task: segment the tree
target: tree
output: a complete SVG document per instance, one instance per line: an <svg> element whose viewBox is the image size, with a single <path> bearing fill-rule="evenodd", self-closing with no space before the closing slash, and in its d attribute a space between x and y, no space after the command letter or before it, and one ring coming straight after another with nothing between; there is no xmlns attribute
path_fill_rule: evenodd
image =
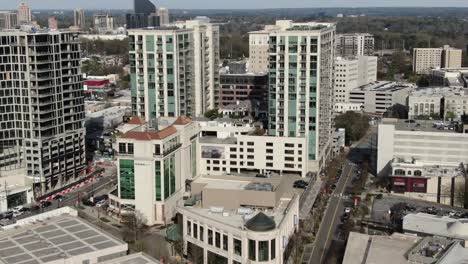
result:
<svg viewBox="0 0 468 264"><path fill-rule="evenodd" d="M446 111L445 118L448 119L453 119L457 116L456 115L454 112L448 111L447 113Z"/></svg>
<svg viewBox="0 0 468 264"><path fill-rule="evenodd" d="M356 141L360 139L364 136L367 131L369 127L369 120L367 115L350 111L346 112L346 113L339 115L335 119L335 128L345 128L345 140L347 145L352 141Z"/></svg>
<svg viewBox="0 0 468 264"><path fill-rule="evenodd" d="M408 117L408 107L400 104L396 104L388 108L384 114L384 117L391 118L403 119L407 119Z"/></svg>
<svg viewBox="0 0 468 264"><path fill-rule="evenodd" d="M134 212L127 214L123 215L122 218L124 225L124 229L127 238L130 237L129 241L136 241L139 239L139 235L146 231L146 219L143 214L140 211L136 210Z"/></svg>
<svg viewBox="0 0 468 264"><path fill-rule="evenodd" d="M218 109L212 109L207 111L206 111L204 115L205 117L210 119L213 120L215 119L223 116L222 113L219 113Z"/></svg>

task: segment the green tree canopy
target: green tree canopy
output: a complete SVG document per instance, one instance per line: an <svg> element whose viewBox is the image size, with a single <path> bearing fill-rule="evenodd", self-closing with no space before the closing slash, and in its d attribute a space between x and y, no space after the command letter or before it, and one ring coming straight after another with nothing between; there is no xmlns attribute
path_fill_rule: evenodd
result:
<svg viewBox="0 0 468 264"><path fill-rule="evenodd" d="M352 141L356 141L362 138L365 134L369 127L369 120L367 115L355 112L349 111L345 113L340 115L335 118L335 128L345 128L345 139L347 145Z"/></svg>

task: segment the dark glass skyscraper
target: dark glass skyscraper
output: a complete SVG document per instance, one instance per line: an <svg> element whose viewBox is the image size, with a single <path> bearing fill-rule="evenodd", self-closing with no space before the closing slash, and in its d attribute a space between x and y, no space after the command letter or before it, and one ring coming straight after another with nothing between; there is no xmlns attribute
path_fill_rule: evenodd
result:
<svg viewBox="0 0 468 264"><path fill-rule="evenodd" d="M134 0L134 11L136 14L141 13L147 15L147 16L151 14L156 12L156 6L149 0Z"/></svg>

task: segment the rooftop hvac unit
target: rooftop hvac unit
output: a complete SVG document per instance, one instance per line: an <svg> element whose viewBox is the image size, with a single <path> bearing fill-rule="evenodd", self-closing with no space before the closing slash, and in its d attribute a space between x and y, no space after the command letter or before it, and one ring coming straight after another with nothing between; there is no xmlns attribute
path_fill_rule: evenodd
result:
<svg viewBox="0 0 468 264"><path fill-rule="evenodd" d="M248 215L253 213L253 210L250 208L244 207L240 207L239 209L238 207L237 213L240 215Z"/></svg>
<svg viewBox="0 0 468 264"><path fill-rule="evenodd" d="M223 213L224 209L224 207L211 206L209 210L211 211L209 212L216 213Z"/></svg>

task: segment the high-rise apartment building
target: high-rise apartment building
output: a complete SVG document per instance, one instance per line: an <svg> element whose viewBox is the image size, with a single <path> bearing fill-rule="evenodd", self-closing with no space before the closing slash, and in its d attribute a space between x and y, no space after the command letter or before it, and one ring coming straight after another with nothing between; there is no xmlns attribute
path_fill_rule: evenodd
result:
<svg viewBox="0 0 468 264"><path fill-rule="evenodd" d="M460 68L462 60L462 50L451 47L448 45L444 45L443 47L437 48L417 48L413 49L413 72L420 74L429 74L431 69L444 68Z"/></svg>
<svg viewBox="0 0 468 264"><path fill-rule="evenodd" d="M17 25L17 14L16 12L6 11L0 11L0 29L12 29L16 27Z"/></svg>
<svg viewBox="0 0 468 264"><path fill-rule="evenodd" d="M0 162L0 169L16 169L24 167L26 175L33 184L36 197L72 183L77 180L85 167L85 131L83 127L84 115L84 102L80 64L80 46L77 34L69 32L29 30L23 31L0 31L0 99L0 151L2 158Z"/></svg>
<svg viewBox="0 0 468 264"><path fill-rule="evenodd" d="M74 12L74 26L78 28L83 29L85 28L85 17L84 10L82 9L75 9Z"/></svg>
<svg viewBox="0 0 468 264"><path fill-rule="evenodd" d="M269 47L268 40L269 42L269 35L268 31L257 31L255 32L249 32L249 71L255 73L264 73L268 72Z"/></svg>
<svg viewBox="0 0 468 264"><path fill-rule="evenodd" d="M377 81L377 57L369 56L359 56L357 57L351 57L345 58L339 57L335 59L334 82L334 108L336 112L344 112L352 110L361 110L359 105L350 103L349 95L352 90L359 87Z"/></svg>
<svg viewBox="0 0 468 264"><path fill-rule="evenodd" d="M132 110L134 114L149 120L156 117L167 116L189 116L194 117L199 116L210 109L214 109L215 103L215 89L219 84L219 26L210 23L208 18L200 17L195 20L187 21L170 28L142 29L135 29L129 30L132 97Z"/></svg>
<svg viewBox="0 0 468 264"><path fill-rule="evenodd" d="M157 14L159 17L160 21L160 25L163 26L168 25L169 23L169 10L167 8L161 7L157 9Z"/></svg>
<svg viewBox="0 0 468 264"><path fill-rule="evenodd" d="M115 28L114 19L113 15L107 13L105 14L95 14L93 18L94 22L94 29L99 32L106 32L113 31Z"/></svg>
<svg viewBox="0 0 468 264"><path fill-rule="evenodd" d="M319 171L325 164L331 151L332 129L332 89L335 35L335 24L310 22L306 23L294 23L289 20L278 20L275 26L268 26L262 32L268 33L269 53L269 124L268 133L273 136L296 137L307 137L308 171Z"/></svg>
<svg viewBox="0 0 468 264"><path fill-rule="evenodd" d="M32 20L31 10L27 3L22 1L18 7L17 16L18 24L22 24L31 22Z"/></svg>
<svg viewBox="0 0 468 264"><path fill-rule="evenodd" d="M336 56L344 57L351 56L372 56L374 51L374 36L370 34L366 33L352 33L350 34L341 34L336 36Z"/></svg>

